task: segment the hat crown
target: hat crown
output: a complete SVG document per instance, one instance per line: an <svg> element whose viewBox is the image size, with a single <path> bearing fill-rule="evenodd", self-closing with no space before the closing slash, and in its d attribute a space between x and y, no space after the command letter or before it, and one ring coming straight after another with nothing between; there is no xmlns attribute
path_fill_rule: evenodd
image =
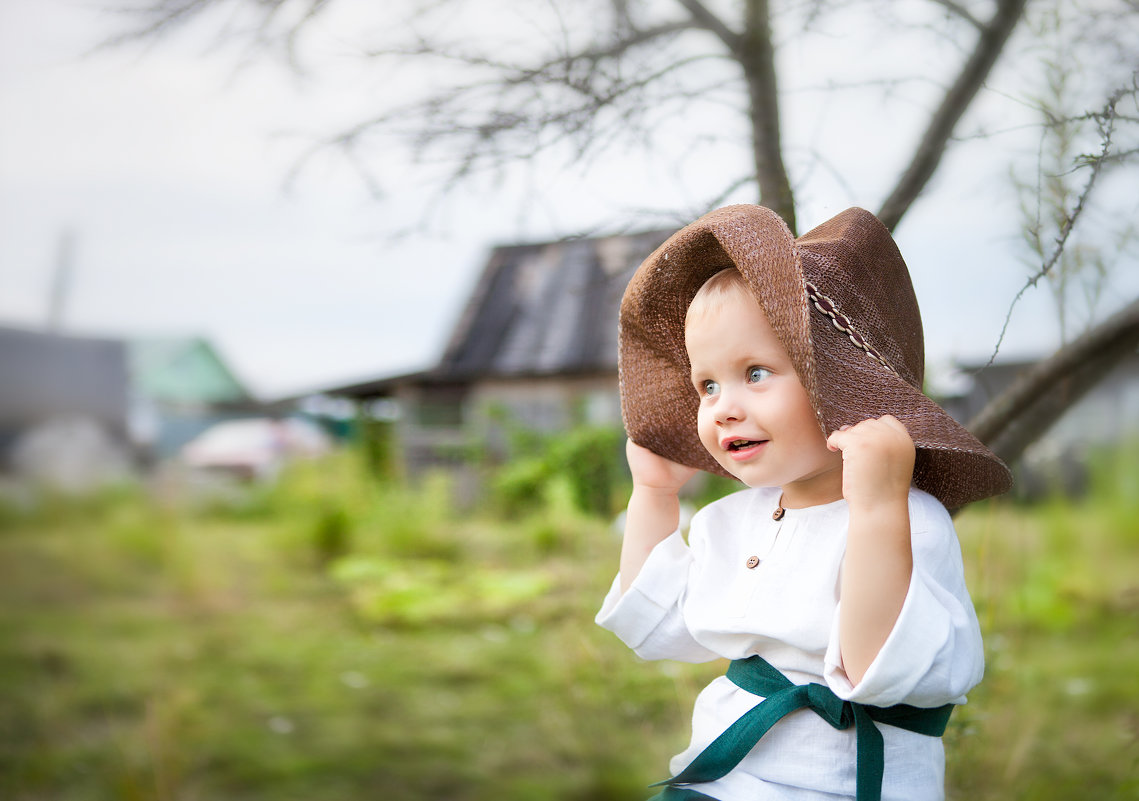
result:
<svg viewBox="0 0 1139 801"><path fill-rule="evenodd" d="M832 324L841 330L849 326L851 338L864 340L866 350L879 356L886 365L913 387L920 389L924 378L924 341L920 312L906 265L896 244L883 224L872 213L853 207L824 223L796 240L805 281L817 288L833 305L838 318Z"/></svg>

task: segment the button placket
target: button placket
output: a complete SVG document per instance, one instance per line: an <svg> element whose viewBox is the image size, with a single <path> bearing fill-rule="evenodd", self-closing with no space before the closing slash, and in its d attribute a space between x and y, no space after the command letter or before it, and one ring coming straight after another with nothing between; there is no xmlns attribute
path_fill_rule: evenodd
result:
<svg viewBox="0 0 1139 801"><path fill-rule="evenodd" d="M754 570L765 561L769 559L774 551L780 535L783 525L782 520L778 519L770 535L770 539L761 555L757 553L748 556L745 562L745 566L750 570Z"/></svg>
<svg viewBox="0 0 1139 801"><path fill-rule="evenodd" d="M723 607L728 618L735 619L743 618L751 607L754 597L763 583L762 572L758 569L773 551L782 523L768 523L771 527L757 533L757 541L752 544L754 550L743 550L742 546L737 557L732 558L736 567L729 586L725 590Z"/></svg>

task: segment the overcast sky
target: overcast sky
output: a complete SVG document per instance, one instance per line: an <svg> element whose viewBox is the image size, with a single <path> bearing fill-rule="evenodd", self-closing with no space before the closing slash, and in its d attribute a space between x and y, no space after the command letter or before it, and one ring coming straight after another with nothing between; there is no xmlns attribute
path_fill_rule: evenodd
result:
<svg viewBox="0 0 1139 801"><path fill-rule="evenodd" d="M206 38L192 34L151 48L83 56L111 27L107 18L71 0L2 0L0 9L0 325L45 326L62 233L74 231L73 276L64 308L64 327L72 332L133 336L188 334L208 336L254 393L266 398L428 366L437 356L491 245L547 238L603 221L617 207L685 195L682 184L665 189L643 169L519 179L496 195L484 187L453 197L428 233L394 241L387 234L411 221L407 212L424 198L411 180L381 203L369 198L355 174L331 155L316 158L287 192L284 183L317 119L348 119L358 110L356 86L334 74L343 65L333 57L322 81L302 81L270 62L238 70L233 53L208 54ZM937 200L918 204L897 233L923 308L930 363L988 358L1008 305L1027 272L1017 265L1006 210L991 201L1008 177L963 146L947 159L935 181ZM1004 353L1012 357L1042 353L1057 340L1048 293L1041 290L1018 307ZM876 206L874 172L828 197L823 183L807 187L800 224L802 231L850 205ZM517 189L528 181L554 186L520 222ZM711 157L700 169L710 182L732 171ZM811 123L792 117L788 133L820 129L817 109ZM891 124L879 139L906 135L906 125ZM367 0L340 0L346 9L367 4Z"/></svg>

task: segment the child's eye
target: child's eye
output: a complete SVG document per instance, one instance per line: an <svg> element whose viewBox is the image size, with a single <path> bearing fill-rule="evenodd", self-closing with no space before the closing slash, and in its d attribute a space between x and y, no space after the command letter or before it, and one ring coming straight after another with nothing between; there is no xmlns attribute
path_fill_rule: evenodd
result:
<svg viewBox="0 0 1139 801"><path fill-rule="evenodd" d="M718 382L711 380L703 380L700 384L701 393L705 396L712 396L718 394L720 390Z"/></svg>
<svg viewBox="0 0 1139 801"><path fill-rule="evenodd" d="M763 367L753 366L748 369L748 374L747 379L749 383L757 383L772 375L771 371Z"/></svg>

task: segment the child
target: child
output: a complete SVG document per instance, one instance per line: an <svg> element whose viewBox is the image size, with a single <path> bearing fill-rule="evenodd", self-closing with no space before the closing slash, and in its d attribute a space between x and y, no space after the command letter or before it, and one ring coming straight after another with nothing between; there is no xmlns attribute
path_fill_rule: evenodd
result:
<svg viewBox="0 0 1139 801"><path fill-rule="evenodd" d="M638 268L622 301L620 332L621 391L633 483L618 576L596 619L646 659L732 660L727 675L714 680L696 699L691 744L670 764L674 775L658 798L746 801L853 798L919 801L944 798L944 757L940 737L952 708L983 676L980 629L963 578L962 557L947 508L1008 490L1012 480L1005 465L921 392L924 358L921 322L906 266L886 228L867 211L851 208L797 240L775 213L756 205L716 210L676 233ZM699 469L735 477L748 486L695 514L686 545L679 531L678 490Z"/></svg>

